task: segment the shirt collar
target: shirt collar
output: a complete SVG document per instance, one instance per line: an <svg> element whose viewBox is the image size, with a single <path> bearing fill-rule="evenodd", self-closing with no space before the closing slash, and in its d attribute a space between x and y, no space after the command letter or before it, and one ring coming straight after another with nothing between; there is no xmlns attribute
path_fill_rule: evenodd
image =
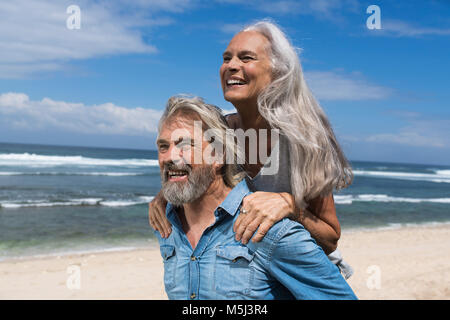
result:
<svg viewBox="0 0 450 320"><path fill-rule="evenodd" d="M241 205L243 198L249 194L250 192L247 183L245 179L244 179L238 183L230 192L225 199L218 207L223 209L229 214L234 217L236 213L239 209Z"/></svg>
<svg viewBox="0 0 450 320"><path fill-rule="evenodd" d="M248 187L246 179L241 180L229 193L222 203L217 207L222 209L226 212L232 216L235 216L241 205L243 198L251 192ZM168 203L166 207L166 215L168 219L173 225L177 224L176 219L177 214L175 206L170 203ZM215 215L217 215L217 208L215 211Z"/></svg>

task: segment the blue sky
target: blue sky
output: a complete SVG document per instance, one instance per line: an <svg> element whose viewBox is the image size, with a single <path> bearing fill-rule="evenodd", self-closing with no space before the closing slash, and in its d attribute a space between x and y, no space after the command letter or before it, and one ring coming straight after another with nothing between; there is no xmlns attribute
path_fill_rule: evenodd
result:
<svg viewBox="0 0 450 320"><path fill-rule="evenodd" d="M0 2L0 142L93 146L124 148L154 149L156 124L167 99L173 94L186 93L202 96L209 102L228 110L234 108L223 99L219 81L221 55L233 35L240 27L259 19L270 18L281 26L298 49L307 81L327 114L348 157L352 160L390 161L450 165L450 80L450 2L445 0L423 1L391 1L319 0L314 1L168 0L101 0L41 1L15 0ZM78 5L81 11L81 29L69 30L66 25L68 5ZM378 5L381 13L381 30L369 30L366 25L369 15L366 10L369 5Z"/></svg>

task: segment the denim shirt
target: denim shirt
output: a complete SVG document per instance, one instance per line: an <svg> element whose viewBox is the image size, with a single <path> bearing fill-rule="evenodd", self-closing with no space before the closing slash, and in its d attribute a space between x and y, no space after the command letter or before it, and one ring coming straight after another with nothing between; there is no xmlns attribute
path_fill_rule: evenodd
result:
<svg viewBox="0 0 450 320"><path fill-rule="evenodd" d="M195 300L202 299L356 299L355 294L341 275L338 268L331 262L306 229L299 223L286 219L281 220L270 229L261 242L244 245L234 239L233 224L239 214L242 201L245 196L251 193L245 179L232 189L224 201L214 210L215 222L204 231L194 251L183 230L175 207L169 203L166 208L166 215L173 227L169 238L161 238L159 232L155 231L160 245L160 249L164 264L164 277L165 289L169 299Z"/></svg>

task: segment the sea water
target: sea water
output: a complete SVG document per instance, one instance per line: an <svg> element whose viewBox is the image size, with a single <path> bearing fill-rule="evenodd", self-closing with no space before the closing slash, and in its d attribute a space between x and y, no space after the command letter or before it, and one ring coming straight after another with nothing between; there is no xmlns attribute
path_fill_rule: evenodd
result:
<svg viewBox="0 0 450 320"><path fill-rule="evenodd" d="M148 203L160 190L160 176L156 151L14 144L4 144L0 145L0 260L15 257L26 257L40 255L56 255L77 252L102 251L156 246L155 238L148 222ZM343 230L386 228L396 228L412 225L450 223L450 166L352 161L354 181L350 187L334 194L339 221Z"/></svg>

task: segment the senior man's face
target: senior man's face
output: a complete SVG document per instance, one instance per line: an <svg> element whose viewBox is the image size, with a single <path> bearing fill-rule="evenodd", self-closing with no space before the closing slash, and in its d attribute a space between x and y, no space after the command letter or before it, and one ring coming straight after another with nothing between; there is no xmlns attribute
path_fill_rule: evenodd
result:
<svg viewBox="0 0 450 320"><path fill-rule="evenodd" d="M203 139L202 135L195 138L194 124L194 120L179 116L175 116L166 120L161 129L157 143L158 147L158 159L160 168L162 187L161 191L166 200L176 206L195 201L204 194L215 178L215 171L213 165L204 164L202 159L201 163L195 163L195 153L203 155L203 150L208 146L208 142Z"/></svg>

